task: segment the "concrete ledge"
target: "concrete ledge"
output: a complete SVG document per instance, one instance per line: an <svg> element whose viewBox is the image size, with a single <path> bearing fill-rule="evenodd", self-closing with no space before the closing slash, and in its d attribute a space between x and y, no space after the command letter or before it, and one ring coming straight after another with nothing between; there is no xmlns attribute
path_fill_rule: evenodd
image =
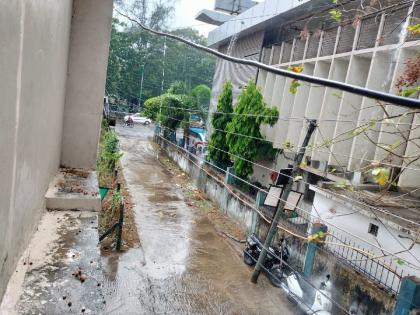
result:
<svg viewBox="0 0 420 315"><path fill-rule="evenodd" d="M61 168L50 184L49 188L45 196L46 200L46 208L50 210L69 210L100 211L101 207L101 203L96 173L93 171L87 171L79 169L69 169Z"/></svg>

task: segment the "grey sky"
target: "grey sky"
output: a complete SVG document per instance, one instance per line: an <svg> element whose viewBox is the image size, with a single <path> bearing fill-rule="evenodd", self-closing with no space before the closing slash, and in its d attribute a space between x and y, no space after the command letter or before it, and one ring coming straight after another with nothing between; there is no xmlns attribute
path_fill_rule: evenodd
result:
<svg viewBox="0 0 420 315"><path fill-rule="evenodd" d="M214 9L214 0L177 0L175 3L175 15L173 19L173 23L172 28L176 28L186 26L192 26L196 29L203 35L207 37L208 32L215 28L215 26L209 25L199 21L195 20L196 14L202 9Z"/></svg>

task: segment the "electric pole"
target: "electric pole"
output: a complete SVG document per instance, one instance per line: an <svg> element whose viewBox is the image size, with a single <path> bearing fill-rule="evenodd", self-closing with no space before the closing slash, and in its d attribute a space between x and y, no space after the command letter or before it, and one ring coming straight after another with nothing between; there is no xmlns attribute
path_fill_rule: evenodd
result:
<svg viewBox="0 0 420 315"><path fill-rule="evenodd" d="M141 65L141 83L140 87L139 102L139 107L141 107L142 101L142 93L143 87L144 73L145 65L143 65L145 64Z"/></svg>
<svg viewBox="0 0 420 315"><path fill-rule="evenodd" d="M281 216L284 211L284 207L289 195L293 185L294 179L297 175L305 153L306 148L308 144L312 134L315 129L316 125L316 120L309 120L309 126L304 140L296 156L295 156L291 175L289 178L287 183L284 187L282 195L278 206L265 240L264 245L261 252L257 262L253 273L251 278L251 282L256 283L262 267L265 261L267 253L267 249L271 246L273 239L276 233L278 224Z"/></svg>

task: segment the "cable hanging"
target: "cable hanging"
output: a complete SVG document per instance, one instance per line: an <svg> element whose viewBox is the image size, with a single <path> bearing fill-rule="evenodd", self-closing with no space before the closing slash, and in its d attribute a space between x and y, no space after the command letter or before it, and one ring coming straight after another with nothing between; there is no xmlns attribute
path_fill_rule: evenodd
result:
<svg viewBox="0 0 420 315"><path fill-rule="evenodd" d="M320 220L325 223L341 231L359 239L359 240L364 242L382 251L384 251L383 247L379 247L375 244L369 242L347 231L346 231L335 225L322 219L318 213L318 217L315 217L316 220ZM256 189L270 195L269 191L267 191L231 173L231 176ZM294 206L299 210L314 218L314 215L306 210L283 199L279 197L272 195L280 201L284 201L287 204ZM206 160L204 160L205 163L225 173L225 170L217 166ZM259 166L266 168L266 169L275 171L271 169L251 161L242 158L243 160L253 164ZM389 256L394 256L399 259L402 259L399 257L390 252L387 252ZM176 146L189 153L191 153L180 146L173 144ZM171 131L175 131L173 129L169 128L163 126L163 128ZM310 184L306 182L302 180L303 183ZM414 266L420 270L420 267ZM228 152L221 150L219 150L226 153ZM241 157L236 156L240 159ZM164 140L168 141L167 139ZM188 137L191 138L193 137Z"/></svg>

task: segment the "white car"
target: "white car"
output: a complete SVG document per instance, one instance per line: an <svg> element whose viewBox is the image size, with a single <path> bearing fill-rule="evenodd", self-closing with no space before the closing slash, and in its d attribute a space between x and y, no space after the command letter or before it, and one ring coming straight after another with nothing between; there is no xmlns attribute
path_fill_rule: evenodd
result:
<svg viewBox="0 0 420 315"><path fill-rule="evenodd" d="M127 115L124 117L124 121L127 122L129 118L130 117L131 117L134 124L142 124L147 125L151 123L151 120L148 118L140 115L140 113L138 113L134 114Z"/></svg>

